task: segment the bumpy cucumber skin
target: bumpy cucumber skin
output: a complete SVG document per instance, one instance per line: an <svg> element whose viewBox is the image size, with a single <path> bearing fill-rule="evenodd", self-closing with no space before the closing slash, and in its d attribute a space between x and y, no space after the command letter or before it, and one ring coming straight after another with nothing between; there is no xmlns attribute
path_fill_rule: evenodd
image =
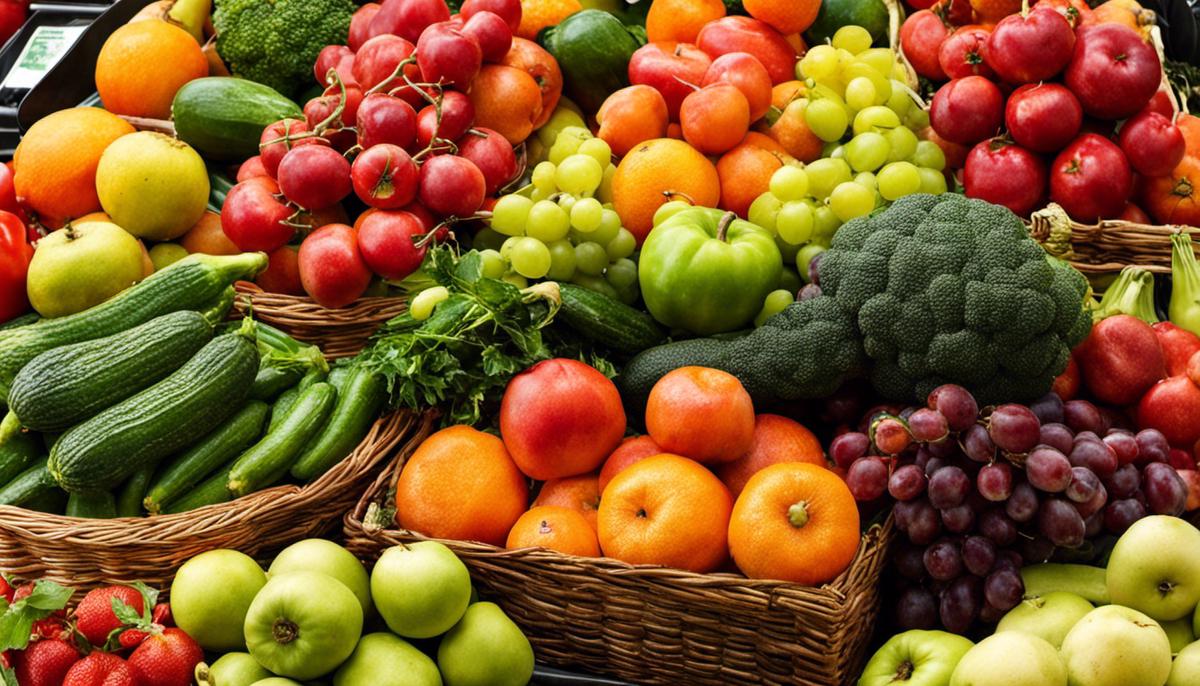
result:
<svg viewBox="0 0 1200 686"><path fill-rule="evenodd" d="M57 490L57 485L50 473L47 465L48 459L43 457L2 487L0 487L0 505L12 505L19 506L53 491Z"/></svg>
<svg viewBox="0 0 1200 686"><path fill-rule="evenodd" d="M211 505L227 502L233 499L233 495L226 486L234 462L230 462L200 484L187 494L173 502L168 502L163 512L167 514L176 514L190 511Z"/></svg>
<svg viewBox="0 0 1200 686"><path fill-rule="evenodd" d="M286 417L258 443L239 457L230 474L227 486L233 494L239 497L276 483L286 475L309 442L317 435L333 408L336 398L336 390L328 383L318 382L303 391L289 410Z"/></svg>
<svg viewBox="0 0 1200 686"><path fill-rule="evenodd" d="M387 397L386 382L381 375L360 367L350 371L348 376L337 389L337 401L328 422L316 440L304 451L291 468L292 476L304 482L318 477L351 453L370 429Z"/></svg>
<svg viewBox="0 0 1200 686"><path fill-rule="evenodd" d="M666 338L665 332L649 315L603 294L569 283L560 283L559 288L562 304L560 313L569 326L588 339L618 351L628 353L637 353L662 343Z"/></svg>
<svg viewBox="0 0 1200 686"><path fill-rule="evenodd" d="M0 445L0 485L6 484L12 480L19 474L37 462L39 457L44 455L41 436L31 433L19 433Z"/></svg>
<svg viewBox="0 0 1200 686"><path fill-rule="evenodd" d="M112 493L107 491L80 491L74 493L70 493L67 500L65 515L71 517L97 519L111 519L117 517L116 502Z"/></svg>

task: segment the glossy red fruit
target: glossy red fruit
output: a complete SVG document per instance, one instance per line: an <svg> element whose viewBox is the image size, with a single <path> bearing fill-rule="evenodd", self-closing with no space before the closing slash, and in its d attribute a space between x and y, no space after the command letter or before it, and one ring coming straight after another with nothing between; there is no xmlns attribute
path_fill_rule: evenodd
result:
<svg viewBox="0 0 1200 686"><path fill-rule="evenodd" d="M1074 220L1091 223L1103 218L1115 217L1123 211L1133 189L1133 175L1129 164L1120 148L1109 140L1096 134L1083 134L1060 153L1051 166L1050 183L1050 200L1062 206Z"/></svg>
<svg viewBox="0 0 1200 686"><path fill-rule="evenodd" d="M1045 162L1036 155L1016 144L1000 139L993 139L978 144L968 155L964 172L965 193L968 197L981 199L993 204L1005 206L1021 217L1026 217L1041 204L1046 191L1047 173Z"/></svg>
<svg viewBox="0 0 1200 686"><path fill-rule="evenodd" d="M508 52L512 44L513 32L503 18L496 14L489 11L480 11L465 21L461 29L464 35L471 37L480 45L483 61L491 63L500 62Z"/></svg>
<svg viewBox="0 0 1200 686"><path fill-rule="evenodd" d="M261 156L256 155L249 158L240 165L236 177L236 181L241 182L251 178L262 177L270 177L262 162Z"/></svg>
<svg viewBox="0 0 1200 686"><path fill-rule="evenodd" d="M367 205L382 209L399 209L412 202L416 195L419 169L407 152L398 146L389 144L378 144L359 154L351 167L350 176L355 194Z"/></svg>
<svg viewBox="0 0 1200 686"><path fill-rule="evenodd" d="M1142 112L1125 122L1120 132L1119 143L1134 170L1145 176L1153 177L1169 175L1183 159L1187 151L1186 141L1181 130L1169 119L1155 112Z"/></svg>
<svg viewBox="0 0 1200 686"><path fill-rule="evenodd" d="M124 660L114 654L101 652L93 652L73 665L66 674L62 682L62 686L140 686L132 670Z"/></svg>
<svg viewBox="0 0 1200 686"><path fill-rule="evenodd" d="M144 611L143 597L137 589L127 586L106 586L89 591L80 602L75 611L75 616L77 629L88 641L91 645L99 647L104 645L110 633L121 626L122 622L117 618L112 609L112 599L117 598L140 614Z"/></svg>
<svg viewBox="0 0 1200 686"><path fill-rule="evenodd" d="M482 204L486 193L486 180L481 170L471 161L463 157L444 155L428 159L421 167L418 194L421 202L432 212L443 217L468 217L475 213Z"/></svg>
<svg viewBox="0 0 1200 686"><path fill-rule="evenodd" d="M328 72L335 69L344 56L354 56L354 51L346 45L328 45L319 52L314 64L314 77L317 83L322 86L327 85Z"/></svg>
<svg viewBox="0 0 1200 686"><path fill-rule="evenodd" d="M153 633L137 646L128 659L128 664L136 676L138 686L191 686L195 668L204 658L203 648L183 630L176 628L167 628L158 633Z"/></svg>
<svg viewBox="0 0 1200 686"><path fill-rule="evenodd" d="M1143 109L1158 90L1162 79L1162 66L1155 49L1144 42L1139 34L1127 26L1109 23L1080 28L1073 57L1065 72L1064 81L1079 99L1086 114L1102 119L1116 120L1128 117Z"/></svg>
<svg viewBox="0 0 1200 686"><path fill-rule="evenodd" d="M459 29L450 24L443 22L429 27L421 35L417 43L417 61L423 81L431 83L441 83L445 85L455 85L464 90L468 88L482 66L482 51L478 42L472 37L465 34Z"/></svg>
<svg viewBox="0 0 1200 686"><path fill-rule="evenodd" d="M79 651L73 643L60 639L43 639L32 642L24 651L16 653L13 665L17 681L20 686L60 686L69 669L80 659Z"/></svg>
<svg viewBox="0 0 1200 686"><path fill-rule="evenodd" d="M303 146L288 152L279 165L278 178L280 189L290 201L305 209L317 209L331 206L348 196L352 190L350 175L351 166L344 156L330 148L319 146Z"/></svg>
<svg viewBox="0 0 1200 686"><path fill-rule="evenodd" d="M268 267L255 278L255 283L266 292L290 295L303 295L304 291L300 279L297 248L290 245L285 245L268 253Z"/></svg>
<svg viewBox="0 0 1200 686"><path fill-rule="evenodd" d="M393 88L406 84L402 77L394 76L399 65L410 56L415 48L412 42L395 35L379 35L370 39L356 52L353 62L353 75L356 82L365 92L388 80L386 88ZM420 71L415 63L410 63L403 68L403 74L413 81L419 81Z"/></svg>
<svg viewBox="0 0 1200 686"><path fill-rule="evenodd" d="M348 123L344 122L342 118L345 108L339 113L337 107L341 99L340 95L322 95L308 101L303 109L308 126L314 130L322 123L329 122L322 136L329 141L330 147L340 152L347 150L357 143L357 136L352 128L353 124L352 120ZM350 92L358 93L357 97L361 100L361 94L357 88L347 89L348 97Z"/></svg>
<svg viewBox="0 0 1200 686"><path fill-rule="evenodd" d="M405 148L412 146L416 135L416 113L408 103L398 98L382 93L374 93L365 97L357 111L357 126L360 145L365 149L381 144L390 144Z"/></svg>
<svg viewBox="0 0 1200 686"><path fill-rule="evenodd" d="M437 220L431 212L419 202L413 202L401 209L417 218L426 233L433 230L437 224ZM443 236L442 232L439 232L438 239L440 240Z"/></svg>
<svg viewBox="0 0 1200 686"><path fill-rule="evenodd" d="M952 34L943 42L939 51L939 64L948 78L957 79L975 75L993 79L996 75L987 62L987 45L990 34L987 30L977 27L963 27Z"/></svg>
<svg viewBox="0 0 1200 686"><path fill-rule="evenodd" d="M1125 208L1117 218L1124 221L1147 225L1153 224L1151 218L1143 209L1131 202L1126 204Z"/></svg>
<svg viewBox="0 0 1200 686"><path fill-rule="evenodd" d="M357 51L370 37L369 31L371 22L380 9L380 3L370 2L361 6L352 16L349 29L348 44L351 51Z"/></svg>
<svg viewBox="0 0 1200 686"><path fill-rule="evenodd" d="M357 246L357 238L354 230L345 224L332 224L323 227L310 234L300 246L298 258L301 281L306 293L325 308L340 308L359 299L369 286L372 276Z"/></svg>
<svg viewBox="0 0 1200 686"><path fill-rule="evenodd" d="M439 123L437 106L428 105L418 112L416 140L418 146L422 148L429 146L435 135L439 138L449 141L454 141L464 135L474 122L475 112L470 98L458 91L446 91L443 95L441 106L441 118Z"/></svg>
<svg viewBox="0 0 1200 686"><path fill-rule="evenodd" d="M426 246L417 247L416 243L424 237L427 231L418 218L408 212L383 210L373 213L362 222L358 230L358 248L369 268L375 273L388 280L401 280L413 273L420 267L426 253Z"/></svg>
<svg viewBox="0 0 1200 686"><path fill-rule="evenodd" d="M359 86L358 82L353 73L353 66L355 59L354 55L345 55L340 59L335 68L337 76L341 83L347 86Z"/></svg>
<svg viewBox="0 0 1200 686"><path fill-rule="evenodd" d="M520 0L466 0L461 4L460 15L468 22L474 14L481 12L492 12L504 19L511 32L515 34L519 27L522 15Z"/></svg>
<svg viewBox="0 0 1200 686"><path fill-rule="evenodd" d="M705 86L720 82L732 84L745 96L750 107L750 119L752 123L763 117L770 108L772 91L770 76L759 60L751 54L743 52L735 52L722 55L713 60L706 71L700 85Z"/></svg>
<svg viewBox="0 0 1200 686"><path fill-rule="evenodd" d="M996 134L1002 123L1004 111L1004 99L998 87L991 81L981 76L969 76L965 78L952 80L940 88L935 95L930 110L931 125L942 138L964 145L973 145Z"/></svg>
<svg viewBox="0 0 1200 686"><path fill-rule="evenodd" d="M224 233L241 251L271 251L289 242L295 232L295 228L285 224L294 211L275 196L280 193L277 183L268 177L257 177L237 184L229 191L221 211L221 222Z"/></svg>
<svg viewBox="0 0 1200 686"><path fill-rule="evenodd" d="M1191 359L1200 349L1200 338L1195 334L1169 322L1156 322L1152 327L1157 337L1163 352L1167 376L1177 376L1187 374L1188 366Z"/></svg>
<svg viewBox="0 0 1200 686"><path fill-rule="evenodd" d="M276 176L279 164L283 157L289 151L294 148L307 145L325 145L329 142L319 136L305 136L310 130L305 120L284 119L265 127L260 137L260 160L264 169L272 179Z"/></svg>
<svg viewBox="0 0 1200 686"><path fill-rule="evenodd" d="M696 38L696 45L712 58L732 52L747 52L757 57L771 76L773 85L795 79L795 64L799 56L790 42L781 34L767 23L745 16L727 16L709 22L703 26Z"/></svg>
<svg viewBox="0 0 1200 686"><path fill-rule="evenodd" d="M1175 115L1175 107L1172 102L1171 95L1164 90L1159 89L1143 109L1142 112L1155 112L1169 119L1173 119Z"/></svg>
<svg viewBox="0 0 1200 686"><path fill-rule="evenodd" d="M1161 431L1172 446L1191 448L1200 438L1200 388L1188 376L1176 376L1164 379L1155 384L1142 396L1137 409L1138 426L1144 429L1151 428Z"/></svg>
<svg viewBox="0 0 1200 686"><path fill-rule="evenodd" d="M672 120L677 120L683 99L701 85L712 62L710 55L693 44L670 42L651 42L641 47L633 53L628 66L629 81L634 85L649 85L660 92L667 104L669 116Z"/></svg>
<svg viewBox="0 0 1200 686"><path fill-rule="evenodd" d="M1013 84L1028 84L1050 80L1059 74L1072 59L1076 37L1073 28L1063 16L1048 6L1036 7L1026 15L1016 14L1002 19L993 30L988 40L987 61L1000 79Z"/></svg>
<svg viewBox="0 0 1200 686"><path fill-rule="evenodd" d="M340 126L355 126L357 117L357 111L364 97L362 89L357 86L345 86L345 104L335 122L340 122ZM321 101L326 116L315 120L308 117L308 110L305 111L308 124L312 127L329 117L342 101L342 89L336 85L330 85L317 100ZM319 113L314 111L314 115Z"/></svg>
<svg viewBox="0 0 1200 686"><path fill-rule="evenodd" d="M448 21L450 17L450 11L444 0L390 0L383 3L381 10L372 20L369 31L372 36L394 34L415 43L426 28L432 24Z"/></svg>
<svg viewBox="0 0 1200 686"><path fill-rule="evenodd" d="M518 172L517 160L512 146L499 132L485 128L479 128L467 133L458 142L458 154L474 163L481 171L485 179L485 195L494 196L498 190L514 180Z"/></svg>
<svg viewBox="0 0 1200 686"><path fill-rule="evenodd" d="M919 75L934 81L944 81L948 78L940 63L939 54L942 45L950 35L950 30L946 22L938 15L927 9L922 9L909 16L903 23L900 33L901 46L905 56Z"/></svg>
<svg viewBox="0 0 1200 686"><path fill-rule="evenodd" d="M1063 149L1079 134L1083 118L1082 108L1073 94L1065 87L1056 83L1042 83L1021 86L1010 95L1006 106L1005 121L1010 134L1017 143L1035 152L1046 153L1056 152Z"/></svg>
<svg viewBox="0 0 1200 686"><path fill-rule="evenodd" d="M1093 327L1088 337L1075 351L1085 384L1095 398L1107 404L1123 406L1136 402L1151 386L1166 376L1165 359L1157 336L1149 324L1129 315L1116 315L1102 320Z"/></svg>

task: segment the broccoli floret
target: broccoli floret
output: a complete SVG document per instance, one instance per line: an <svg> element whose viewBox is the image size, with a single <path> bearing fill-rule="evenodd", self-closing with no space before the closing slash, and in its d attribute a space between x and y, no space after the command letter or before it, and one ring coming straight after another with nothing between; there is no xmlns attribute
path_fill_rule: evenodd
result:
<svg viewBox="0 0 1200 686"><path fill-rule="evenodd" d="M229 65L233 75L267 85L290 97L294 97L311 78L313 65L320 50L328 45L346 43L352 14L357 8L353 0L217 0L213 20L217 33L217 52Z"/></svg>

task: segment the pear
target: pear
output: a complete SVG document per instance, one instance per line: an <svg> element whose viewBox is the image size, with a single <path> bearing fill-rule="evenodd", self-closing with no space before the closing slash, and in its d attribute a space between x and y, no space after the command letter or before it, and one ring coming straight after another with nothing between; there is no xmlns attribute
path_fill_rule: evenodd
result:
<svg viewBox="0 0 1200 686"><path fill-rule="evenodd" d="M480 602L469 606L461 621L446 634L438 647L437 662L446 686L524 686L532 677L534 666L533 649L521 631L495 603Z"/></svg>

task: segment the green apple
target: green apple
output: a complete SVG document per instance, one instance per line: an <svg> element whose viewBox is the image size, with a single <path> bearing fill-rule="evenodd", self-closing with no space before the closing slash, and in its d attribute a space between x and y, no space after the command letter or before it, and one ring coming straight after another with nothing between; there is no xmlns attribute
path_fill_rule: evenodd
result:
<svg viewBox="0 0 1200 686"><path fill-rule="evenodd" d="M112 222L88 221L54 231L39 241L28 269L26 288L31 305L45 318L54 318L76 313L103 302L141 279L144 274L141 247L134 237Z"/></svg>
<svg viewBox="0 0 1200 686"><path fill-rule="evenodd" d="M1166 633L1154 620L1134 609L1117 605L1109 605L1095 609L1077 623L1064 640L1061 651L1066 663L1072 686L1163 686L1171 669L1171 648Z"/></svg>
<svg viewBox="0 0 1200 686"><path fill-rule="evenodd" d="M271 673L264 669L249 653L239 652L231 652L220 657L210 666L202 664L197 667L195 676L197 683L203 686L249 686L260 680L271 677Z"/></svg>
<svg viewBox="0 0 1200 686"><path fill-rule="evenodd" d="M949 686L1068 686L1067 670L1057 650L1042 638L1017 631L1007 631L994 634L978 643L963 656L956 667L949 682Z"/></svg>
<svg viewBox="0 0 1200 686"><path fill-rule="evenodd" d="M1112 603L1135 609L1157 620L1172 620L1182 618L1194 610L1200 600L1200 531L1185 520L1156 514L1137 521L1120 537L1111 552L1107 568L1106 581Z"/></svg>
<svg viewBox="0 0 1200 686"><path fill-rule="evenodd" d="M148 253L155 270L159 271L184 258L189 254L187 250L180 245L175 243L160 243L149 249Z"/></svg>
<svg viewBox="0 0 1200 686"><path fill-rule="evenodd" d="M1171 671L1165 686L1195 686L1200 683L1200 642L1190 644L1180 651L1173 661Z"/></svg>
<svg viewBox="0 0 1200 686"><path fill-rule="evenodd" d="M304 686L298 682L291 679L279 677L270 677L255 682L250 686Z"/></svg>
<svg viewBox="0 0 1200 686"><path fill-rule="evenodd" d="M1037 636L1047 641L1057 649L1071 628L1094 608L1090 602L1078 595L1066 592L1052 592L1042 596L1027 597L1002 617L996 628L996 632L1005 631L1020 631Z"/></svg>
<svg viewBox="0 0 1200 686"><path fill-rule="evenodd" d="M255 560L239 551L220 549L203 553L192 558L180 567L171 586L170 597L172 614L176 625L190 635L206 650L220 652L245 649L243 626L247 611L256 595L266 582L266 575Z"/></svg>
<svg viewBox="0 0 1200 686"><path fill-rule="evenodd" d="M1178 653L1185 647L1192 643L1195 639L1192 627L1192 622L1190 618L1182 618L1184 619L1158 622L1167 634L1171 649L1173 655Z"/></svg>
<svg viewBox="0 0 1200 686"><path fill-rule="evenodd" d="M370 588L376 607L392 632L407 638L429 638L445 633L461 619L468 606L471 592L470 576L466 567L448 547L433 541L423 541L412 544L394 546L384 551L371 572Z"/></svg>
<svg viewBox="0 0 1200 686"><path fill-rule="evenodd" d="M868 661L857 686L945 686L960 659L974 645L971 641L961 636L941 631L910 630L891 637Z"/></svg>
<svg viewBox="0 0 1200 686"><path fill-rule="evenodd" d="M272 562L268 570L268 577L294 571L314 571L329 575L341 582L356 595L361 605L365 616L369 616L372 608L369 577L363 564L351 553L343 547L331 541L323 539L307 539L295 543L281 551Z"/></svg>
<svg viewBox="0 0 1200 686"><path fill-rule="evenodd" d="M470 605L461 619L443 638L438 648L437 663L446 686L525 686L533 676L534 656L531 645L520 629L495 603L480 602Z"/></svg>
<svg viewBox="0 0 1200 686"><path fill-rule="evenodd" d="M409 643L391 633L381 632L363 636L349 659L339 667L333 678L333 686L442 686L442 681L437 666L432 659Z"/></svg>
<svg viewBox="0 0 1200 686"><path fill-rule="evenodd" d="M272 577L254 599L245 618L244 630L248 651L259 663L274 674L297 679L313 679L333 671L352 653L361 634L363 621L362 608L356 596L341 582L327 575L310 571L297 571Z"/></svg>

